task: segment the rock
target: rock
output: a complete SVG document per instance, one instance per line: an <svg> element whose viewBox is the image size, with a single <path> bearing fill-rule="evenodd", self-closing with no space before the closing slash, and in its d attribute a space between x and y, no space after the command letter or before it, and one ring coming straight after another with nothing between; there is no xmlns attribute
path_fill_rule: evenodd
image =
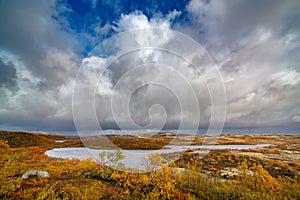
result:
<svg viewBox="0 0 300 200"><path fill-rule="evenodd" d="M23 179L27 179L32 177L43 178L49 178L49 175L47 171L41 171L33 170L29 170L31 171L26 171L22 176Z"/></svg>
<svg viewBox="0 0 300 200"><path fill-rule="evenodd" d="M219 172L222 178L229 179L233 179L237 176L242 173L244 173L248 175L252 176L255 174L252 171L248 170L247 170L243 172L236 168L225 168L219 171Z"/></svg>
<svg viewBox="0 0 300 200"><path fill-rule="evenodd" d="M174 170L174 174L179 175L183 173L184 172L190 172L190 170L183 168L173 168Z"/></svg>
<svg viewBox="0 0 300 200"><path fill-rule="evenodd" d="M221 178L232 179L234 178L241 173L240 172L238 169L234 168L227 168L220 170L220 175L223 177Z"/></svg>

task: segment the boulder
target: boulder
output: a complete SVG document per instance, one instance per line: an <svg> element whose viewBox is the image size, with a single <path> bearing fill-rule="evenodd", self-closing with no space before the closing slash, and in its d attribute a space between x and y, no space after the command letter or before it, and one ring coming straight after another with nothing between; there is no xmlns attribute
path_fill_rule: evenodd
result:
<svg viewBox="0 0 300 200"><path fill-rule="evenodd" d="M49 178L49 175L47 171L46 171L30 170L28 171L26 171L22 176L23 179L27 179L32 177L43 178Z"/></svg>
<svg viewBox="0 0 300 200"><path fill-rule="evenodd" d="M255 174L251 171L250 170L242 171L238 170L240 169L234 168L223 168L225 169L221 169L219 172L222 178L229 179L233 179L239 175L239 174L244 173L248 175L252 176Z"/></svg>

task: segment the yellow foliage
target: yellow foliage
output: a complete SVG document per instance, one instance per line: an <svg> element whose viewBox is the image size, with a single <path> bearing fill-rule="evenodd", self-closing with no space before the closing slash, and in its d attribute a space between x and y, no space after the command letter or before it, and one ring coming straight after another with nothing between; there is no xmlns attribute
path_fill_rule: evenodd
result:
<svg viewBox="0 0 300 200"><path fill-rule="evenodd" d="M168 165L164 164L163 158L157 154L152 156L148 161L147 165L149 172L145 173L128 173L95 163L91 158L86 160L72 159L73 160L48 158L44 153L44 149L37 147L28 147L10 148L5 142L0 140L0 199L87 199L198 199L297 199L300 195L300 173L295 172L295 177L272 176L269 169L274 164L279 167L284 168L288 171L291 166L281 162L269 162L262 165L257 165L241 156L228 155L217 151L209 157L199 161L190 162L185 169L178 169L174 163ZM210 165L205 170L211 169L210 175L205 173L201 170L207 163L211 164L211 160L213 162L241 163L239 169L241 173L235 180L225 180L218 176L219 169L217 165ZM31 169L47 171L50 177L49 179L32 178L23 180L19 177L26 171ZM117 156L109 155L110 158L117 160L123 156L117 153ZM298 169L297 162L292 169Z"/></svg>

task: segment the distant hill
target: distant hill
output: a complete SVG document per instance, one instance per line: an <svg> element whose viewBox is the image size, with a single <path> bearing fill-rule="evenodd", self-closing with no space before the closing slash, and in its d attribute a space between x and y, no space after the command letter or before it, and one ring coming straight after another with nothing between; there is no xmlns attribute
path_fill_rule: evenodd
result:
<svg viewBox="0 0 300 200"><path fill-rule="evenodd" d="M67 138L63 136L61 136L49 134L29 133L25 132L14 132L0 131L0 140L4 140L9 146L13 148L20 147L41 146L40 147L50 148L54 146L55 142L55 140L63 140Z"/></svg>

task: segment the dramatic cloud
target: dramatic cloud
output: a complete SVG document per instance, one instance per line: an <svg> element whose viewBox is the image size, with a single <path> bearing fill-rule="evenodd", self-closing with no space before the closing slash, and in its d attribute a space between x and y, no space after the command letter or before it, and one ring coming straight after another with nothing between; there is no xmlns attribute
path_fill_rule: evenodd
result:
<svg viewBox="0 0 300 200"><path fill-rule="evenodd" d="M199 123L199 114L197 111L200 105L195 101L196 95L193 90L193 86L204 91L206 86L203 82L196 83L198 78L201 78L197 72L190 67L188 62L182 60L177 56L171 53L153 49L139 50L127 53L123 56L119 57L117 61L113 62L100 77L96 95L97 99L96 104L96 111L100 122L103 127L109 125L117 128L117 125L127 129L144 127L145 128L177 128L182 119L189 122L185 124L186 128ZM115 43L121 52L145 46L156 46L162 49L184 49L183 53L191 57L196 56L195 47L191 45L186 44L165 28L170 28L170 22L175 16L179 14L176 10L164 16L155 17L150 20L144 15L139 12L132 13L128 15L123 15L116 25L115 29L125 31L134 29L140 29L140 31L133 31L123 34L119 37L114 38L104 46L108 48L97 47L92 53L91 57L84 59L83 64L83 76L76 80L79 87L78 96L75 107L81 105L83 106L76 111L80 121L84 121L92 123L92 117L91 113L94 108L88 109L89 99L93 98L93 91L98 79L98 75L103 69L106 64L117 57L113 55L107 58L101 58L96 55L103 55L101 51L109 49L113 49ZM159 33L154 30L143 31L141 28L149 28L157 26ZM209 99L209 93L205 95ZM127 107L129 114L125 112Z"/></svg>
<svg viewBox="0 0 300 200"><path fill-rule="evenodd" d="M300 32L299 27L300 5L298 1L291 1L287 2L277 1L227 1L225 2L213 1L208 2L193 0L187 6L194 27L201 27L202 32L199 37L205 44L208 51L220 66L220 70L223 76L228 98L227 111L227 126L268 126L293 124L292 117L300 112L299 89L300 74L299 57L299 40Z"/></svg>
<svg viewBox="0 0 300 200"><path fill-rule="evenodd" d="M82 63L85 70L85 79L80 80L83 91L94 91L91 86L98 82L96 93L96 114L101 125L105 128L116 128L120 126L133 129L127 116L120 114L128 106L133 121L139 126L162 127L162 121L165 128L177 128L182 119L189 120L191 124L200 123L200 127L208 127L211 116L220 113L223 107L212 108L210 92L218 93L220 88L210 70L213 64L202 55L197 55L193 48L186 44L174 41L172 34L151 34L129 35L114 45L97 47L98 43L114 34L135 29L156 27L175 30L187 34L204 46L207 51L219 68L227 94L227 113L225 127L290 126L299 127L300 103L300 4L298 0L284 1L277 0L253 1L210 1L192 0L176 2L173 7L158 1L152 7L127 3L123 5L94 1L82 5L62 3L61 1L1 1L0 6L0 129L11 129L73 130L72 94L77 72ZM114 59L116 53L147 43L152 39L160 48L182 48L182 55L198 65L201 75L184 61L167 52L149 50L131 52L114 63L99 77L103 67ZM187 105L181 113L179 103L172 92L161 86L146 84L151 81L160 83L173 89L181 97L185 98L181 101ZM90 111L82 105L82 122L88 130L90 124ZM135 69L139 64L158 63L168 66L172 66L175 71L167 71L165 67L153 64ZM195 107L187 85L191 86L196 93L198 103ZM138 85L143 85L132 94L129 103L124 101L129 92ZM83 104L90 101L91 96L82 95L77 103ZM121 115L114 116L111 107L111 97L116 99L114 112ZM195 111L200 108L200 121ZM211 92L207 87L208 82L211 87ZM178 73L185 78L180 79ZM116 124L116 118L120 124Z"/></svg>
<svg viewBox="0 0 300 200"><path fill-rule="evenodd" d="M58 127L64 130L64 126L69 128L73 123L71 119L67 119L69 124L56 118L52 119L55 114L70 103L70 98L67 102L61 97L60 90L68 80L76 74L76 69L80 62L80 56L76 55L76 50L73 39L75 37L66 32L62 31L57 21L52 18L57 15L57 11L51 3L39 1L17 2L19 1L2 1L0 9L0 21L1 27L0 40L1 78L1 93L0 120L2 128L9 127L21 127L33 129L47 129L50 127Z"/></svg>

